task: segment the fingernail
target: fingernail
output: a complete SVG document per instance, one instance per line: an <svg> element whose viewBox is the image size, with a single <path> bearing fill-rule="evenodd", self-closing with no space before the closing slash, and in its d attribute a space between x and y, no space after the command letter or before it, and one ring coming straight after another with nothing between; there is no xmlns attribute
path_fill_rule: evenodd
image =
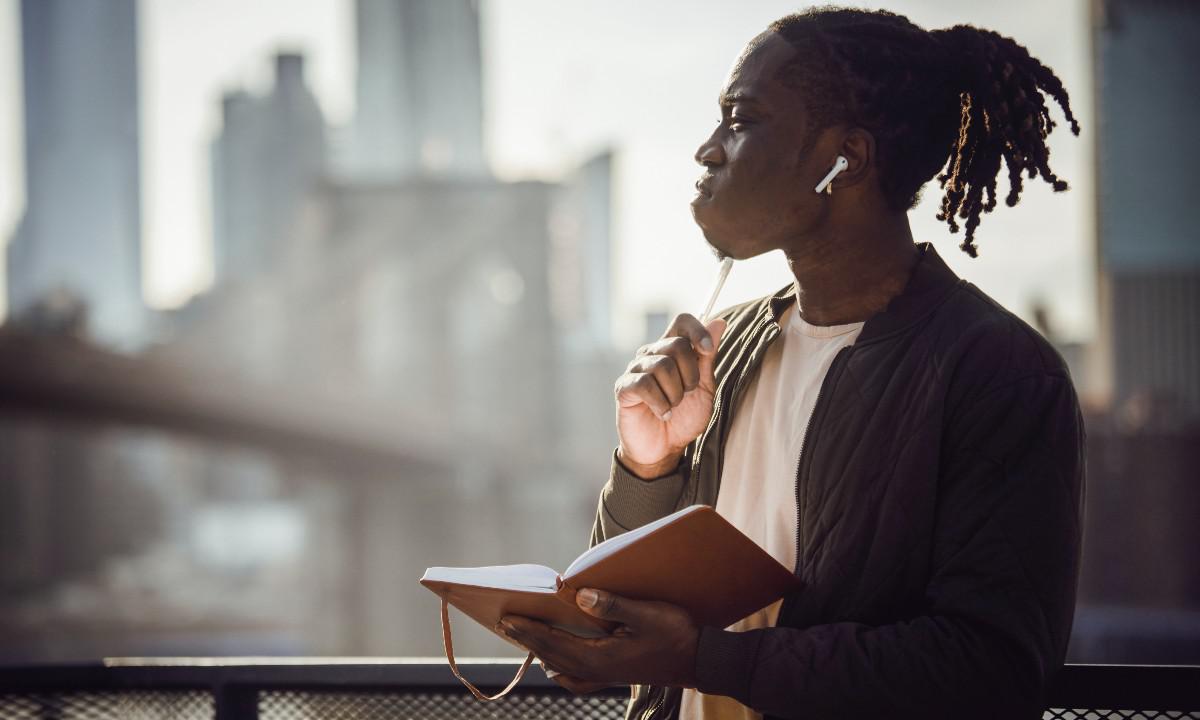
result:
<svg viewBox="0 0 1200 720"><path fill-rule="evenodd" d="M588 608L594 607L598 601L598 595L594 590L588 589L582 589L577 595L579 604L583 607Z"/></svg>
<svg viewBox="0 0 1200 720"><path fill-rule="evenodd" d="M707 352L712 352L713 348L713 343L710 337L706 336L701 340L700 345L701 349Z"/></svg>
<svg viewBox="0 0 1200 720"><path fill-rule="evenodd" d="M662 414L661 419L664 422L669 421L670 418L673 412L669 410Z"/></svg>

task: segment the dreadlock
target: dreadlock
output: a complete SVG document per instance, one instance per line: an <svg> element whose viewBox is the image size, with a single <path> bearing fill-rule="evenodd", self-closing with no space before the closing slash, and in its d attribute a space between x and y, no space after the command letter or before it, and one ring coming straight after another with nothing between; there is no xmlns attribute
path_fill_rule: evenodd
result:
<svg viewBox="0 0 1200 720"><path fill-rule="evenodd" d="M936 175L944 193L937 219L947 223L953 234L960 229L955 217L965 219L965 238L959 247L971 257L978 255L974 240L981 213L994 210L1001 159L1007 164L1010 189L1005 201L1009 207L1017 204L1023 187L1022 172L1033 178L1040 176L1058 192L1069 188L1050 168L1046 139L1055 126L1042 93L1052 96L1064 112L1074 135L1080 131L1061 80L1013 39L966 24L927 32L900 14L822 6L779 19L769 26L797 49L795 57L781 70L783 81L800 92L813 123L804 145L812 145L817 131L838 123L863 127L875 136L882 191L890 207L907 211L917 204L922 186Z"/></svg>

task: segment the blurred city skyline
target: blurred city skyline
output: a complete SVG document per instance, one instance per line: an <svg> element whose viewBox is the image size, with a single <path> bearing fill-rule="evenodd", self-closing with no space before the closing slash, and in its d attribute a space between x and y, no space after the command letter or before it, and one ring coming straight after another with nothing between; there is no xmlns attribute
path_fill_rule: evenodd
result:
<svg viewBox="0 0 1200 720"><path fill-rule="evenodd" d="M557 179L582 159L604 147L615 147L613 319L618 345L639 341L646 310L685 311L700 301L714 266L687 208L697 167L690 156L717 118L715 98L728 67L744 43L773 19L804 5L757 0L734 9L712 5L607 3L604 11L543 1L517 2L481 2L485 154L494 172L503 179ZM314 93L334 130L347 126L354 113L354 4L337 0L253 3L142 0L139 5L142 142L143 296L152 308L174 308L208 287L212 277L208 146L220 130L220 93L240 89L260 92L271 83L273 52L283 49L304 52ZM1055 195L1038 183L1028 183L1021 204L986 216L979 232L981 257L972 262L955 249L958 240L933 220L937 185L927 187L924 203L910 214L917 239L934 241L958 272L1028 319L1034 302L1046 304L1058 335L1073 339L1089 338L1095 327L1092 81L1088 61L1087 4L1077 0L1029 13L1034 3L961 5L943 0L888 3L887 7L930 29L967 21L1014 37L1062 77L1084 131L1077 139L1061 127L1051 136L1054 169L1072 183L1071 191ZM0 196L0 234L8 241L23 207L23 182L18 2L3 0L0 10ZM727 304L770 292L790 279L780 258L772 255L739 264L720 302ZM659 268L677 268L664 278Z"/></svg>
<svg viewBox="0 0 1200 720"><path fill-rule="evenodd" d="M0 229L7 237L0 291L12 311L0 331L0 600L0 660L203 654L434 655L441 646L430 597L415 581L425 567L529 561L560 567L582 549L615 443L611 391L634 346L659 333L673 311L696 310L716 266L687 210L697 167L690 157L718 117L715 98L732 58L763 26L796 6L765 0L730 6L607 2L604 12L540 0L260 0L244 8L228 0L22 0L0 0ZM1060 195L1031 180L1017 208L1000 205L979 227L980 260L969 260L934 216L940 192L932 182L911 220L917 240L932 240L953 268L1045 333L1069 363L1088 427L1087 543L1070 659L1089 662L1194 660L1200 628L1195 469L1200 441L1200 246L1190 177L1200 158L1188 124L1200 109L1185 71L1199 62L1200 9L1132 0L1072 0L1049 12L1028 2L958 12L945 0L893 4L929 29L967 21L1014 37L1061 76L1084 134L1054 133L1052 167L1073 189ZM775 254L738 264L721 306L773 291L791 278ZM483 628L466 629L456 643L466 656L508 650Z"/></svg>

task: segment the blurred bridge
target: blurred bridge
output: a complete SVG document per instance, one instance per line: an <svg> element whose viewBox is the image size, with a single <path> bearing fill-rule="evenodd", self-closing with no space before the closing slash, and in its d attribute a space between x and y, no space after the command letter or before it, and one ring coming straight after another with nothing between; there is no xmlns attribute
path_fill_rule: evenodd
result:
<svg viewBox="0 0 1200 720"><path fill-rule="evenodd" d="M408 467L443 468L455 445L433 417L416 421L398 408L385 408L346 401L333 392L297 392L293 389L252 386L233 378L206 375L203 371L159 360L151 356L128 356L109 352L69 335L49 335L5 327L0 330L0 413L46 415L58 422L143 427L271 451L290 457L303 457L344 466L377 468Z"/></svg>

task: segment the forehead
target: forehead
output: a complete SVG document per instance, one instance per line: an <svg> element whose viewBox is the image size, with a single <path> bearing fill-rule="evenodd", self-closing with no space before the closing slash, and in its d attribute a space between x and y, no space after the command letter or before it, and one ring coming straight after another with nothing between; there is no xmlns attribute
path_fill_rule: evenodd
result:
<svg viewBox="0 0 1200 720"><path fill-rule="evenodd" d="M795 48L785 39L773 31L766 31L750 41L730 70L721 92L720 102L723 106L745 98L753 98L759 101L773 104L787 102L793 95L780 79L780 71L796 54Z"/></svg>

